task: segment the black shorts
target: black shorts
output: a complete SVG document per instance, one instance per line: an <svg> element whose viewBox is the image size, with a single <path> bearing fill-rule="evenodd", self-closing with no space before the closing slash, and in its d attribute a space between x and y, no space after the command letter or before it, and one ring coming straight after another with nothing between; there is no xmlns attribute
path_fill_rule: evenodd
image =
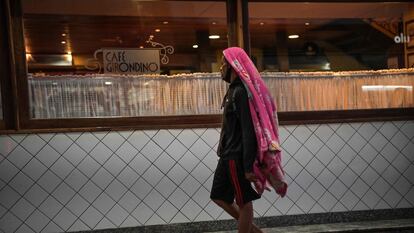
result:
<svg viewBox="0 0 414 233"><path fill-rule="evenodd" d="M237 203L240 207L249 202L260 198L260 196L253 188L251 183L245 178L244 171L241 161L237 160L230 160L220 159L215 172L214 177L210 198L214 200L215 199L221 200L227 203L232 204L235 198Z"/></svg>

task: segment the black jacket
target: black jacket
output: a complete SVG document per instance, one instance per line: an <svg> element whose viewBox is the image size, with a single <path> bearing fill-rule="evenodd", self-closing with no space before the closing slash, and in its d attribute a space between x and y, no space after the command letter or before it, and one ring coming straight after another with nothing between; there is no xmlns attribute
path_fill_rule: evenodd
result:
<svg viewBox="0 0 414 233"><path fill-rule="evenodd" d="M256 157L257 151L257 142L254 128L250 113L247 92L241 80L238 78L231 83L223 101L224 110L223 113L223 122L217 154L223 159L242 159L244 168L244 172L252 172L253 163Z"/></svg>

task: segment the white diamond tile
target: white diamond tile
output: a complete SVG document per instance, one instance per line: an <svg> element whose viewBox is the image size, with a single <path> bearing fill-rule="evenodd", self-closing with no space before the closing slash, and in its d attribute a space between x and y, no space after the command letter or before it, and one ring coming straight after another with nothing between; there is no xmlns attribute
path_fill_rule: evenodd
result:
<svg viewBox="0 0 414 233"><path fill-rule="evenodd" d="M358 129L358 133L366 140L369 141L374 134L376 133L377 129L369 123L365 123Z"/></svg>
<svg viewBox="0 0 414 233"><path fill-rule="evenodd" d="M159 130L156 134L152 139L153 141L159 145L162 149L166 149L174 139L174 136L170 134L168 130Z"/></svg>
<svg viewBox="0 0 414 233"><path fill-rule="evenodd" d="M98 210L102 213L105 214L116 204L106 193L101 193L97 199L96 199L92 205Z"/></svg>
<svg viewBox="0 0 414 233"><path fill-rule="evenodd" d="M57 160L60 156L58 152L48 145L45 145L42 149L36 156L36 158L46 166L49 167Z"/></svg>
<svg viewBox="0 0 414 233"><path fill-rule="evenodd" d="M110 221L106 218L104 217L96 226L94 229L103 229L116 228L116 225L115 225Z"/></svg>
<svg viewBox="0 0 414 233"><path fill-rule="evenodd" d="M165 224L166 222L156 214L154 214L146 223L145 225L158 225Z"/></svg>
<svg viewBox="0 0 414 233"><path fill-rule="evenodd" d="M129 215L121 225L120 227L135 227L140 225L140 224L135 218L130 215L130 217Z"/></svg>
<svg viewBox="0 0 414 233"><path fill-rule="evenodd" d="M103 215L97 211L94 207L90 206L80 217L81 220L87 225L91 228L94 229L96 225L100 222L103 217Z"/></svg>
<svg viewBox="0 0 414 233"><path fill-rule="evenodd" d="M169 198L169 200L176 208L181 209L182 207L190 198L184 191L179 188L173 192Z"/></svg>
<svg viewBox="0 0 414 233"><path fill-rule="evenodd" d="M202 160L205 165L211 170L211 172L215 171L218 161L218 157L214 151L212 151L214 150L210 151L206 157Z"/></svg>
<svg viewBox="0 0 414 233"><path fill-rule="evenodd" d="M361 150L365 145L368 142L360 135L361 134L355 133L348 142L349 146L354 150L357 152L361 151Z"/></svg>
<svg viewBox="0 0 414 233"><path fill-rule="evenodd" d="M40 163L37 159L33 158L23 169L22 171L28 176L32 179L35 180L39 179L41 176L47 169L44 165Z"/></svg>
<svg viewBox="0 0 414 233"><path fill-rule="evenodd" d="M182 129L168 129L169 132L175 137L176 137L184 130Z"/></svg>
<svg viewBox="0 0 414 233"><path fill-rule="evenodd" d="M388 141L380 132L377 132L371 139L370 141L369 141L372 146L378 151L380 151L384 148Z"/></svg>
<svg viewBox="0 0 414 233"><path fill-rule="evenodd" d="M319 126L319 124L310 124L305 126L310 130L312 131L310 132L315 132Z"/></svg>
<svg viewBox="0 0 414 233"><path fill-rule="evenodd" d="M29 218L25 220L25 224L29 225L34 230L37 232L39 232L48 224L49 220L47 217L37 210L32 213L32 214Z"/></svg>
<svg viewBox="0 0 414 233"><path fill-rule="evenodd" d="M65 181L70 187L76 191L80 191L78 190L88 181L87 177L82 174L79 170L75 169L74 169L68 177L66 177Z"/></svg>
<svg viewBox="0 0 414 233"><path fill-rule="evenodd" d="M290 159L284 167L285 170L287 174L293 178L295 177L301 172L302 168L300 164L293 159Z"/></svg>
<svg viewBox="0 0 414 233"><path fill-rule="evenodd" d="M202 184L206 181L211 174L211 172L203 163L199 163L197 166L191 173L194 178Z"/></svg>
<svg viewBox="0 0 414 233"><path fill-rule="evenodd" d="M323 146L320 150L316 155L316 156L319 160L321 162L326 165L335 157L335 155L327 146Z"/></svg>
<svg viewBox="0 0 414 233"><path fill-rule="evenodd" d="M306 193L304 193L296 203L300 206L301 210L302 210L307 213L309 212L312 207L315 203L316 201L310 196Z"/></svg>
<svg viewBox="0 0 414 233"><path fill-rule="evenodd" d="M360 198L366 193L369 188L369 186L359 178L358 178L351 187L350 190L359 198Z"/></svg>
<svg viewBox="0 0 414 233"><path fill-rule="evenodd" d="M206 188L202 187L192 196L192 198L197 204L203 208L207 205L210 200L210 193Z"/></svg>
<svg viewBox="0 0 414 233"><path fill-rule="evenodd" d="M101 192L102 192L101 189L90 181L79 191L79 194L86 200L90 203L92 203Z"/></svg>
<svg viewBox="0 0 414 233"><path fill-rule="evenodd" d="M112 155L112 151L104 144L102 143L98 143L98 145L91 151L90 156L94 158L98 163L103 164L104 164L107 159Z"/></svg>
<svg viewBox="0 0 414 233"><path fill-rule="evenodd" d="M326 188L327 188L334 182L335 178L334 174L327 169L326 169L321 172L321 173L317 178L318 181Z"/></svg>
<svg viewBox="0 0 414 233"><path fill-rule="evenodd" d="M318 204L316 202L315 204L311 209L309 212L310 213L322 213L326 211Z"/></svg>
<svg viewBox="0 0 414 233"><path fill-rule="evenodd" d="M76 139L80 137L82 134L81 132L68 132L70 133L65 133L66 137L67 136L74 141L76 141ZM100 132L98 132L93 133L96 134Z"/></svg>
<svg viewBox="0 0 414 233"><path fill-rule="evenodd" d="M354 160L349 164L349 166L356 174L360 174L365 170L368 165L360 156L356 156Z"/></svg>
<svg viewBox="0 0 414 233"><path fill-rule="evenodd" d="M77 194L67 203L66 208L67 208L73 213L77 216L79 216L88 208L89 204L87 201L78 194Z"/></svg>
<svg viewBox="0 0 414 233"><path fill-rule="evenodd" d="M20 194L23 195L31 186L34 182L33 180L32 180L23 173L21 172L20 172L10 181L9 186L10 186Z"/></svg>
<svg viewBox="0 0 414 233"><path fill-rule="evenodd" d="M7 156L10 152L14 151L13 150L17 145L17 144L11 137L4 135L0 135L0 154L4 156Z"/></svg>
<svg viewBox="0 0 414 233"><path fill-rule="evenodd" d="M200 213L202 209L192 200L190 199L181 209L181 213L183 213L188 219L193 220L194 220L196 216Z"/></svg>
<svg viewBox="0 0 414 233"><path fill-rule="evenodd" d="M218 207L214 202L210 201L206 207L205 206L204 211L206 211L209 215L213 217L213 219L217 219L223 211L220 207L219 209Z"/></svg>
<svg viewBox="0 0 414 233"><path fill-rule="evenodd" d="M32 204L35 206L39 206L46 198L48 195L39 185L35 184L26 192L26 193L24 197Z"/></svg>
<svg viewBox="0 0 414 233"><path fill-rule="evenodd" d="M131 187L135 181L139 178L139 175L133 170L129 167L127 166L117 177L118 180L127 187Z"/></svg>
<svg viewBox="0 0 414 233"><path fill-rule="evenodd" d="M389 205L389 204L382 200L378 201L380 202L375 206L375 209L387 209L391 208Z"/></svg>
<svg viewBox="0 0 414 233"><path fill-rule="evenodd" d="M111 174L102 167L95 173L91 180L99 187L102 189L105 189L111 182L114 178Z"/></svg>
<svg viewBox="0 0 414 233"><path fill-rule="evenodd" d="M299 185L305 190L306 190L311 183L316 179L310 175L306 170L302 170L300 174L295 178L295 182Z"/></svg>
<svg viewBox="0 0 414 233"><path fill-rule="evenodd" d="M369 189L364 196L363 198L362 196L362 201L371 209L373 209L376 205L380 199L380 197L371 189Z"/></svg>
<svg viewBox="0 0 414 233"><path fill-rule="evenodd" d="M373 122L369 123L371 124L377 129L379 129L383 126L384 122Z"/></svg>
<svg viewBox="0 0 414 233"><path fill-rule="evenodd" d="M177 188L176 184L174 184L166 175L165 178L164 176L160 182L159 182L155 188L160 194L166 198Z"/></svg>
<svg viewBox="0 0 414 233"><path fill-rule="evenodd" d="M22 225L17 229L16 233L35 233L32 229L27 226L27 225L24 224Z"/></svg>
<svg viewBox="0 0 414 233"><path fill-rule="evenodd" d="M281 146L285 150L289 153L291 154L295 154L299 148L300 148L301 144L298 140L291 135L290 135Z"/></svg>
<svg viewBox="0 0 414 233"><path fill-rule="evenodd" d="M55 215L56 216L63 207L63 205L58 202L54 197L50 196L40 205L39 210L41 211L47 216L52 219Z"/></svg>
<svg viewBox="0 0 414 233"><path fill-rule="evenodd" d="M401 199L397 206L397 208L410 208L411 206L411 205L407 200L403 199Z"/></svg>
<svg viewBox="0 0 414 233"><path fill-rule="evenodd" d="M75 144L72 144L68 150L63 154L64 157L75 166L77 166L87 154L79 146Z"/></svg>
<svg viewBox="0 0 414 233"><path fill-rule="evenodd" d="M22 142L25 138L26 136L27 138L27 134L15 134L13 135L8 135L8 136L18 143ZM7 137L5 134L4 137Z"/></svg>
<svg viewBox="0 0 414 233"><path fill-rule="evenodd" d="M404 148L401 152L403 154L408 158L412 161L410 162L414 162L414 155L413 157L414 151L414 144L413 142L409 142Z"/></svg>
<svg viewBox="0 0 414 233"><path fill-rule="evenodd" d="M292 215L300 214L304 214L305 212L299 208L295 203L289 210L287 214Z"/></svg>
<svg viewBox="0 0 414 233"><path fill-rule="evenodd" d="M47 172L43 174L43 176L37 181L37 185L38 184L49 193L56 188L61 181L61 179L50 171L49 169Z"/></svg>
<svg viewBox="0 0 414 233"><path fill-rule="evenodd" d="M215 129L207 129L201 136L201 137L209 146L213 148L218 142L220 135Z"/></svg>
<svg viewBox="0 0 414 233"><path fill-rule="evenodd" d="M379 174L373 169L369 166L365 169L365 171L359 176L370 186L372 186L378 178L379 176Z"/></svg>
<svg viewBox="0 0 414 233"><path fill-rule="evenodd" d="M380 155L370 163L370 166L380 174L382 174L387 167L389 166L389 162L388 162Z"/></svg>
<svg viewBox="0 0 414 233"><path fill-rule="evenodd" d="M116 201L117 201L124 195L127 190L120 182L115 179L106 189L105 192Z"/></svg>
<svg viewBox="0 0 414 233"><path fill-rule="evenodd" d="M370 144L366 144L363 148L359 153L363 159L369 163L376 157L378 153Z"/></svg>
<svg viewBox="0 0 414 233"><path fill-rule="evenodd" d="M32 156L27 150L20 146L18 146L7 156L5 155L9 161L15 165L17 167L21 169L22 168L32 159Z"/></svg>
<svg viewBox="0 0 414 233"><path fill-rule="evenodd" d="M154 189L144 198L146 199L143 200L151 209L155 210L159 208L165 200L165 198Z"/></svg>
<svg viewBox="0 0 414 233"><path fill-rule="evenodd" d="M98 170L100 166L98 162L97 162L89 156L87 156L77 167L78 170L82 172L85 176L89 178Z"/></svg>
<svg viewBox="0 0 414 233"><path fill-rule="evenodd" d="M46 143L45 141L38 136L34 134L28 136L22 141L20 145L24 147L27 151L33 155L37 154L42 148Z"/></svg>
<svg viewBox="0 0 414 233"><path fill-rule="evenodd" d="M198 135L199 136L200 136L207 130L204 128L195 128L191 130Z"/></svg>
<svg viewBox="0 0 414 233"><path fill-rule="evenodd" d="M187 129L184 129L177 137L177 139L181 141L187 148L190 148L195 141L199 138L199 136L191 130Z"/></svg>
<svg viewBox="0 0 414 233"><path fill-rule="evenodd" d="M406 194L406 198L408 202L409 201L413 206L414 204L414 187L411 187L410 191Z"/></svg>
<svg viewBox="0 0 414 233"><path fill-rule="evenodd" d="M324 192L326 193L319 199L318 203L327 211L329 211L333 208L337 201L333 195L328 192Z"/></svg>
<svg viewBox="0 0 414 233"><path fill-rule="evenodd" d="M401 129L401 130L405 135L411 139L413 139L414 135L414 121L407 121Z"/></svg>
<svg viewBox="0 0 414 233"><path fill-rule="evenodd" d="M290 134L290 132L286 130L284 126L280 126L279 129L279 139L281 144L285 143L284 142Z"/></svg>
<svg viewBox="0 0 414 233"><path fill-rule="evenodd" d="M299 125L293 132L292 134L296 137L295 138L299 140L302 144L305 143L312 134L312 132L304 125Z"/></svg>
<svg viewBox="0 0 414 233"><path fill-rule="evenodd" d="M341 159L344 163L348 164L356 157L356 153L352 148L347 145L344 145L340 151L338 152L337 157Z"/></svg>
<svg viewBox="0 0 414 233"><path fill-rule="evenodd" d="M332 135L333 135L334 131L327 125L321 125L316 129L315 134L316 136L324 142L327 142Z"/></svg>
<svg viewBox="0 0 414 233"><path fill-rule="evenodd" d="M336 179L332 185L330 186L329 191L329 192L339 200L348 189L339 179Z"/></svg>
<svg viewBox="0 0 414 233"><path fill-rule="evenodd" d="M119 157L114 154L109 158L103 166L105 167L107 171L109 171L112 175L116 177L125 167L126 165L126 163L122 161Z"/></svg>
<svg viewBox="0 0 414 233"><path fill-rule="evenodd" d="M326 142L326 144L334 153L338 153L341 150L345 143L337 134L333 134L331 138Z"/></svg>
<svg viewBox="0 0 414 233"><path fill-rule="evenodd" d="M119 133L115 132L109 132L104 138L102 141L106 146L114 152L125 142L125 140Z"/></svg>
<svg viewBox="0 0 414 233"><path fill-rule="evenodd" d="M9 187L10 186L7 186L1 190L0 191L0 205L1 203L4 207L9 208L15 204L20 197L20 195Z"/></svg>
<svg viewBox="0 0 414 233"><path fill-rule="evenodd" d="M0 179L7 183L8 182L16 175L19 171L13 164L6 160L3 160L0 164Z"/></svg>
<svg viewBox="0 0 414 233"><path fill-rule="evenodd" d="M124 220L128 217L128 213L121 207L117 204L105 215L111 222L115 223L115 225L119 227Z"/></svg>
<svg viewBox="0 0 414 233"><path fill-rule="evenodd" d="M324 168L324 165L315 157L313 157L309 163L307 165L305 169L314 177L317 177ZM285 171L286 173L286 168Z"/></svg>
<svg viewBox="0 0 414 233"><path fill-rule="evenodd" d="M144 130L143 132L151 138L155 136L158 131L159 130Z"/></svg>
<svg viewBox="0 0 414 233"><path fill-rule="evenodd" d="M152 162L154 162L161 153L163 152L161 148L156 144L152 141L149 141L145 146L141 151L141 152L146 158Z"/></svg>
<svg viewBox="0 0 414 233"><path fill-rule="evenodd" d="M130 137L128 138L128 142L132 145L138 150L140 150L149 142L150 138L145 134L141 131L134 131Z"/></svg>
<svg viewBox="0 0 414 233"><path fill-rule="evenodd" d="M64 134L57 134L47 143L56 150L59 154L63 154L73 143L72 139Z"/></svg>
<svg viewBox="0 0 414 233"><path fill-rule="evenodd" d="M293 133L297 126L293 125L286 125L288 126L284 126L284 127L289 133Z"/></svg>
<svg viewBox="0 0 414 233"><path fill-rule="evenodd" d="M75 191L72 190L69 186L62 182L52 194L57 200L63 204L65 204L75 195Z"/></svg>
<svg viewBox="0 0 414 233"><path fill-rule="evenodd" d="M325 191L325 188L318 182L316 181L312 183L307 190L306 190L313 199L317 200L322 196ZM273 193L272 193L273 195L275 194ZM276 204L277 206L277 203Z"/></svg>
<svg viewBox="0 0 414 233"><path fill-rule="evenodd" d="M405 171L410 165L410 161L404 156L401 155L403 154L399 154L399 155L392 163L393 166L397 168L398 168L399 171Z"/></svg>
<svg viewBox="0 0 414 233"><path fill-rule="evenodd" d="M353 210L356 211L362 210L366 210L369 208L361 201L360 201L354 206Z"/></svg>
<svg viewBox="0 0 414 233"><path fill-rule="evenodd" d="M15 204L11 210L12 213L22 220L24 220L28 217L29 217L31 213L35 210L35 207L28 202L24 199L22 198Z"/></svg>
<svg viewBox="0 0 414 233"><path fill-rule="evenodd" d="M200 161L194 154L189 151L187 151L178 162L179 162L182 167L189 172L191 172Z"/></svg>
<svg viewBox="0 0 414 233"><path fill-rule="evenodd" d="M198 189L201 185L199 182L190 175L182 182L182 184L180 186L187 195L192 196Z"/></svg>
<svg viewBox="0 0 414 233"><path fill-rule="evenodd" d="M305 167L308 162L313 158L313 154L307 148L302 146L297 152L294 157L301 165Z"/></svg>
<svg viewBox="0 0 414 233"><path fill-rule="evenodd" d="M389 140L399 131L397 127L391 122L385 122L383 126L379 129L379 133L380 131L382 135L383 135Z"/></svg>
<svg viewBox="0 0 414 233"><path fill-rule="evenodd" d="M175 207L168 202L164 202L162 206L159 208L158 212L160 216L165 222L169 223L174 216L175 216L178 211Z"/></svg>
<svg viewBox="0 0 414 233"><path fill-rule="evenodd" d="M143 179L140 178L131 188L131 192L132 192L141 199L144 199L146 195L150 192L152 188L150 184Z"/></svg>
<svg viewBox="0 0 414 233"><path fill-rule="evenodd" d="M271 205L266 199L262 198L259 199L254 201L254 211L256 216L262 216L270 209ZM202 213L201 211L200 215Z"/></svg>
<svg viewBox="0 0 414 233"><path fill-rule="evenodd" d="M79 220L77 220L69 229L69 231L77 231L86 230L84 229L88 230L91 228L89 227L81 221Z"/></svg>
<svg viewBox="0 0 414 233"><path fill-rule="evenodd" d="M164 173L167 173L172 166L174 166L175 162L167 153L163 152L157 159L154 163L154 165Z"/></svg>
<svg viewBox="0 0 414 233"><path fill-rule="evenodd" d="M123 138L127 139L132 135L133 131L118 131L118 132Z"/></svg>
<svg viewBox="0 0 414 233"><path fill-rule="evenodd" d="M181 158L185 152L189 150L178 140L174 140L170 145L165 151L174 159L177 160Z"/></svg>
<svg viewBox="0 0 414 233"><path fill-rule="evenodd" d="M289 198L290 199L295 202L298 200L304 191L296 182L291 182L289 188L289 193L287 194Z"/></svg>
<svg viewBox="0 0 414 233"><path fill-rule="evenodd" d="M161 180L164 175L157 167L153 166L147 169L147 170L142 176L147 182L153 186L154 186Z"/></svg>
<svg viewBox="0 0 414 233"><path fill-rule="evenodd" d="M339 178L347 187L351 187L354 182L357 178L357 175L349 167L345 169L339 177Z"/></svg>
<svg viewBox="0 0 414 233"><path fill-rule="evenodd" d="M51 172L52 171L62 179L64 179L67 175L71 174L70 173L74 168L74 166L69 163L64 157L60 157L54 164L51 168Z"/></svg>
<svg viewBox="0 0 414 233"><path fill-rule="evenodd" d="M397 204L398 204L402 197L395 189L391 188L385 195L383 198L392 208L396 208Z"/></svg>
<svg viewBox="0 0 414 233"><path fill-rule="evenodd" d="M129 164L130 167L136 172L141 175L148 169L151 164L151 162L143 155L139 153Z"/></svg>
<svg viewBox="0 0 414 233"><path fill-rule="evenodd" d="M190 148L189 150L197 157L201 160L201 159L205 157L211 149L202 139L198 139Z"/></svg>
<svg viewBox="0 0 414 233"><path fill-rule="evenodd" d="M118 204L122 206L127 212L131 213L136 207L140 202L140 198L139 200L132 192L128 191L127 191L121 199L119 200Z"/></svg>
<svg viewBox="0 0 414 233"><path fill-rule="evenodd" d="M92 133L86 132L85 133L81 133L83 134L76 140L76 144L80 146L84 151L88 153L96 146L99 141Z"/></svg>
<svg viewBox="0 0 414 233"><path fill-rule="evenodd" d="M116 152L116 153L124 162L128 163L138 154L138 150L133 147L129 142L125 142Z"/></svg>
<svg viewBox="0 0 414 233"><path fill-rule="evenodd" d="M400 177L397 181L393 186L397 191L403 195L407 195L406 194L410 189L411 185L407 179L403 176L400 176Z"/></svg>
<svg viewBox="0 0 414 233"><path fill-rule="evenodd" d="M355 130L352 126L347 123L344 123L337 129L336 134L340 136L343 140L348 141L356 131Z"/></svg>
<svg viewBox="0 0 414 233"><path fill-rule="evenodd" d="M392 166L388 166L382 175L382 177L386 180L391 184L395 184L395 183L400 176L400 173Z"/></svg>
<svg viewBox="0 0 414 233"><path fill-rule="evenodd" d="M138 221L142 224L146 223L149 218L151 217L154 212L151 208L150 208L143 202L142 201L134 211L132 214Z"/></svg>
<svg viewBox="0 0 414 233"><path fill-rule="evenodd" d="M408 179L411 184L414 184L414 166L412 163L408 168L408 169L404 171L403 175Z"/></svg>
<svg viewBox="0 0 414 233"><path fill-rule="evenodd" d="M381 155L390 162L391 162L398 156L400 152L390 143L387 143L387 144L380 153L381 153Z"/></svg>
<svg viewBox="0 0 414 233"><path fill-rule="evenodd" d="M11 213L7 213L1 218L0 219L0 224L2 231L3 229L5 233L11 232L15 232L22 223L20 220Z"/></svg>
<svg viewBox="0 0 414 233"><path fill-rule="evenodd" d="M371 188L380 196L383 197L385 193L389 190L390 186L381 176L374 184Z"/></svg>
<svg viewBox="0 0 414 233"><path fill-rule="evenodd" d="M342 172L345 169L346 165L339 157L335 156L328 165L327 167L335 176L339 176ZM314 168L310 169L307 170L310 171Z"/></svg>

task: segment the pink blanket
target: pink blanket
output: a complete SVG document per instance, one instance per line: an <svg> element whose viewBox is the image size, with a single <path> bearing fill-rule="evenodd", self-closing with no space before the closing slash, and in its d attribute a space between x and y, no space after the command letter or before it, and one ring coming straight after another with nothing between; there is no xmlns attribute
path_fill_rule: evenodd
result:
<svg viewBox="0 0 414 233"><path fill-rule="evenodd" d="M256 191L261 194L265 189L270 190L267 185L270 184L281 197L285 196L287 189L287 184L284 178L285 174L281 165L281 149L279 144L278 123L276 105L259 73L251 60L242 48L232 47L223 51L224 56L235 70L245 86L248 93L250 111L254 126L258 145L256 159L253 166L254 172L258 179L255 183Z"/></svg>

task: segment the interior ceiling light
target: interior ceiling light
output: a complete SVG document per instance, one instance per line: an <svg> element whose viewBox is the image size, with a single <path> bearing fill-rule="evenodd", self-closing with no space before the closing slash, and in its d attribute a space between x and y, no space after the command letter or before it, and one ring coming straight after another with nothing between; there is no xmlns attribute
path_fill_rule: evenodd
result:
<svg viewBox="0 0 414 233"><path fill-rule="evenodd" d="M264 22L260 22L260 25L263 26L264 24Z"/></svg>
<svg viewBox="0 0 414 233"><path fill-rule="evenodd" d="M141 49L145 47L143 46L139 46L140 49L141 47Z"/></svg>
<svg viewBox="0 0 414 233"><path fill-rule="evenodd" d="M306 27L307 26L311 24L308 22L305 23Z"/></svg>
<svg viewBox="0 0 414 233"><path fill-rule="evenodd" d="M60 34L64 37L68 34L65 33Z"/></svg>
<svg viewBox="0 0 414 233"><path fill-rule="evenodd" d="M289 35L288 38L291 39L295 39L299 38L299 35L293 34L295 35Z"/></svg>
<svg viewBox="0 0 414 233"><path fill-rule="evenodd" d="M168 24L169 22L168 21L164 21L163 24Z"/></svg>
<svg viewBox="0 0 414 233"><path fill-rule="evenodd" d="M198 48L198 45L196 44L191 47L195 48Z"/></svg>
<svg viewBox="0 0 414 233"><path fill-rule="evenodd" d="M221 37L218 35L211 35L210 34L209 39L218 39Z"/></svg>
<svg viewBox="0 0 414 233"><path fill-rule="evenodd" d="M213 21L212 24L215 25L216 25L216 22Z"/></svg>
<svg viewBox="0 0 414 233"><path fill-rule="evenodd" d="M155 29L155 32L160 32L162 30L158 29Z"/></svg>
<svg viewBox="0 0 414 233"><path fill-rule="evenodd" d="M66 44L66 41L61 41L61 44Z"/></svg>

